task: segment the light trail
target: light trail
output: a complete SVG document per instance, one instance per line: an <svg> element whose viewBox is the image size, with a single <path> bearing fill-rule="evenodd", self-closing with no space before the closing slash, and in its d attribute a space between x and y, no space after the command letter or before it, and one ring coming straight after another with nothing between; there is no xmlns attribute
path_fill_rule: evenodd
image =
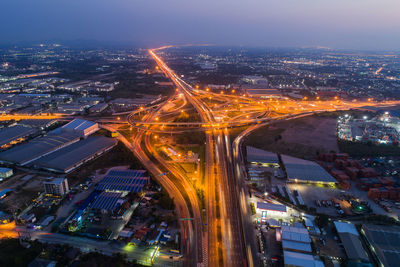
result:
<svg viewBox="0 0 400 267"><path fill-rule="evenodd" d="M250 227L246 218L242 219L243 215L249 214L249 206L244 202L246 193L241 180L246 171L240 163L241 157L240 147L242 138L261 126L279 119L289 120L323 112L354 109L364 109L369 106L384 108L399 104L399 101L374 102L370 99L363 101L334 99L329 101L315 100L317 101L303 100L297 101L289 99L267 100L262 100L250 98L244 95L222 95L194 88L179 77L167 65L155 52L171 46L150 50L149 53L166 76L170 78L176 86L178 94L183 94L188 103L192 105L200 116L201 122L181 123L173 123L165 121L161 116L151 120L151 116L142 121L127 120L136 127L146 127L144 131L151 131L158 127L166 127L170 129L182 127L196 127L204 130L206 134L205 183L202 188L206 188L206 210L208 227L201 243L206 245L208 258L202 262L203 266L258 266L257 252L248 233L255 230ZM239 127L244 126L249 127L235 139L232 148L228 128ZM227 116L228 112L235 112L238 111L231 117ZM147 144L148 150L152 150L151 144ZM190 194L192 190L188 187L186 192ZM215 119L223 114L222 119Z"/></svg>

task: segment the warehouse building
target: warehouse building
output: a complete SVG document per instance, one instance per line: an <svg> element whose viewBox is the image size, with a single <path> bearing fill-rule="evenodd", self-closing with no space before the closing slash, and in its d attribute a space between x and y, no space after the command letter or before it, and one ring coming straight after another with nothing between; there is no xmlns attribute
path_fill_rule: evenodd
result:
<svg viewBox="0 0 400 267"><path fill-rule="evenodd" d="M334 224L339 237L342 242L348 259L354 261L369 262L369 259L363 247L359 237L359 234L354 224L346 222L335 221Z"/></svg>
<svg viewBox="0 0 400 267"><path fill-rule="evenodd" d="M104 111L109 105L106 103L99 103L89 108L89 112L92 113L100 113Z"/></svg>
<svg viewBox="0 0 400 267"><path fill-rule="evenodd" d="M107 211L111 211L115 209L122 195L122 193L116 192L112 192L102 191L97 197L90 206L90 208L95 209L103 210Z"/></svg>
<svg viewBox="0 0 400 267"><path fill-rule="evenodd" d="M279 89L269 88L250 88L245 90L250 97L261 98L280 98L283 96L281 91Z"/></svg>
<svg viewBox="0 0 400 267"><path fill-rule="evenodd" d="M400 228L397 226L386 226L368 225L364 224L361 229L361 232L365 238L367 242L371 252L375 257L380 267L381 266L389 267L392 266L399 266L400 260Z"/></svg>
<svg viewBox="0 0 400 267"><path fill-rule="evenodd" d="M262 221L266 221L269 218L276 218L276 217L280 218L285 217L289 214L287 212L287 208L285 205L277 204L262 202L257 202L256 209L256 213L261 215L260 217Z"/></svg>
<svg viewBox="0 0 400 267"><path fill-rule="evenodd" d="M69 189L68 182L67 178L50 178L50 179L46 181L42 184L44 184L45 193L49 195L58 196L63 196L69 192Z"/></svg>
<svg viewBox="0 0 400 267"><path fill-rule="evenodd" d="M7 127L0 130L0 149L5 149L13 145L21 142L25 140L29 137L39 132L35 129L28 127L27 127L20 125L15 125L17 126Z"/></svg>
<svg viewBox="0 0 400 267"><path fill-rule="evenodd" d="M316 256L315 258L313 255L295 252L289 251L284 250L284 266L287 267L324 267L324 265L322 261Z"/></svg>
<svg viewBox="0 0 400 267"><path fill-rule="evenodd" d="M252 164L261 165L267 167L273 167L277 168L280 166L278 157L276 153L274 153L249 146L246 147L247 157L247 162Z"/></svg>
<svg viewBox="0 0 400 267"><path fill-rule="evenodd" d="M149 183L150 179L148 176L145 176L146 172L145 170L126 170L120 171L112 170L96 185L95 189L101 191L122 192L126 193L133 192L131 193L139 192L142 190L145 184Z"/></svg>
<svg viewBox="0 0 400 267"><path fill-rule="evenodd" d="M34 139L24 144L19 145L0 153L0 162L10 164L16 164L20 166L24 166L40 158L56 151L74 143L79 141L80 137L73 133L63 132L65 133L51 133L45 136Z"/></svg>
<svg viewBox="0 0 400 267"><path fill-rule="evenodd" d="M281 155L282 162L286 170L287 176L289 182L310 183L328 184L333 185L336 183L336 179L330 175L327 171L318 164L316 162L310 161L305 160L285 155Z"/></svg>
<svg viewBox="0 0 400 267"><path fill-rule="evenodd" d="M44 130L47 128L48 128L58 122L57 121L56 119L25 119L27 120L22 120L18 121L18 125L22 125L28 127L35 128L39 129Z"/></svg>
<svg viewBox="0 0 400 267"><path fill-rule="evenodd" d="M312 253L311 243L311 239L308 231L305 227L283 226L282 225L281 229L276 232L278 241L282 240L282 246L284 250L289 250L297 252L305 252Z"/></svg>
<svg viewBox="0 0 400 267"><path fill-rule="evenodd" d="M63 148L53 153L47 155L31 163L35 168L44 169L50 171L61 173L68 173L74 170L83 164L99 156L113 148L117 144L117 140L101 136L93 136Z"/></svg>
<svg viewBox="0 0 400 267"><path fill-rule="evenodd" d="M73 120L67 124L61 127L62 132L68 132L77 134L82 137L86 137L90 135L99 130L99 126L98 123L93 122L81 119L75 119Z"/></svg>

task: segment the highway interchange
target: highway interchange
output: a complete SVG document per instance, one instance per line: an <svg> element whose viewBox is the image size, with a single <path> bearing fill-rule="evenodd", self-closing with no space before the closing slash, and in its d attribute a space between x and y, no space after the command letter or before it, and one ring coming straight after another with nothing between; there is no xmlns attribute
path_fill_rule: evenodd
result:
<svg viewBox="0 0 400 267"><path fill-rule="evenodd" d="M160 55L166 47L149 50L149 54L156 61L158 68L176 85L176 93L160 103L139 109L128 114L117 114L111 117L97 119L103 128L113 132L118 132L118 139L126 145L174 200L176 213L178 217L181 230L181 249L185 266L258 266L260 261L254 230L254 223L250 219L251 212L247 197L248 191L245 184L246 172L241 147L246 137L253 131L265 125L281 120L289 120L322 112L355 109L362 109L366 106L388 107L399 104L399 101L375 102L371 99L364 101L347 101L336 99L329 101L314 100L268 99L254 99L245 95L240 95L235 92L212 92L207 88L202 90L187 83L162 60ZM204 159L199 175L203 177L199 183L193 183L187 173L183 172L173 160L167 160L160 153L158 135L173 136L190 132L204 132ZM89 250L97 249L109 253L118 251L118 248L108 248L105 243L100 245L92 244L80 245L78 241L56 234L34 233L32 238L69 244ZM196 114L199 120L183 122L175 120L182 112ZM0 230L0 234L10 235L22 230L7 226ZM41 114L29 119L60 118L58 114ZM131 126L131 134L127 135L120 132L120 126ZM199 198L199 190L204 192L204 201ZM6 120L12 117L0 116ZM120 251L129 254L134 252Z"/></svg>
<svg viewBox="0 0 400 267"><path fill-rule="evenodd" d="M189 258L186 262L191 265L212 266L257 266L259 261L257 253L257 247L254 242L254 225L249 219L249 206L246 202L244 180L246 174L240 149L243 139L255 129L276 120L287 120L326 111L347 110L353 108L361 108L365 106L388 106L398 104L396 101L377 103L371 100L363 101L344 101L336 99L331 101L308 101L304 100L296 101L287 99L258 101L244 95L217 93L195 88L180 78L158 55L165 47L148 51L167 77L173 81L176 87L176 95L156 108L151 109L142 119L138 120L132 116L128 118L129 123L138 130L139 135L135 145L140 148L141 144L138 140L144 136L144 143L147 151L159 166L163 166L163 171L168 170L173 178L166 176L157 176L162 170L152 172L160 182L170 179L179 184L172 195L181 194L186 195L186 206L190 211L193 218L190 223L182 225L188 234L185 245L185 256ZM205 217L199 211L199 202L192 184L188 182L187 177L171 164L165 161L152 146L150 139L156 133L177 133L200 130L205 131L205 153L204 182L203 187L205 194ZM170 116L178 112L189 104L199 116L199 121L193 122L174 122ZM162 108L176 100L183 95L186 103L167 112ZM247 129L238 135L235 140L231 140L230 128ZM177 192L179 187L183 188L185 192ZM163 112L170 115L163 118Z"/></svg>
<svg viewBox="0 0 400 267"><path fill-rule="evenodd" d="M173 81L176 87L176 93L166 101L150 108L141 108L127 116L128 123L137 130L132 143L126 140L125 142L153 175L166 188L177 204L177 210L179 218L190 218L190 220L180 220L183 233L183 250L188 265L217 266L254 266L258 262L257 249L252 239L254 227L249 219L249 206L244 202L246 191L244 185L245 170L240 151L242 140L253 130L278 119L291 119L324 111L344 110L377 104L369 100L365 102L336 100L330 101L295 101L287 99L258 101L243 95L218 93L194 88L168 67L158 54L168 46L148 51L167 77ZM157 134L178 134L190 131L205 131L205 147L204 184L202 185L205 195L204 214L201 209L196 190L185 173L162 157L152 143L152 138ZM182 109L199 114L199 122L174 122L173 119ZM232 141L229 128L248 128ZM395 102L379 103L380 106L397 104ZM171 108L171 103L180 103ZM142 117L137 113L145 113Z"/></svg>

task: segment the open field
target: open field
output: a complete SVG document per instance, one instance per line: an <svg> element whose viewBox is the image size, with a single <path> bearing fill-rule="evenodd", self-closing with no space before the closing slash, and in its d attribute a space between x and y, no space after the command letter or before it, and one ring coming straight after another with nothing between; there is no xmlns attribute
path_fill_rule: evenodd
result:
<svg viewBox="0 0 400 267"><path fill-rule="evenodd" d="M296 157L307 158L314 158L317 152L323 153L324 152L334 151L338 152L339 151L336 138L336 118L330 117L312 116L314 117L309 117L277 123L273 125L264 127L252 133L246 140L246 145L253 146L262 149L283 154L291 155Z"/></svg>

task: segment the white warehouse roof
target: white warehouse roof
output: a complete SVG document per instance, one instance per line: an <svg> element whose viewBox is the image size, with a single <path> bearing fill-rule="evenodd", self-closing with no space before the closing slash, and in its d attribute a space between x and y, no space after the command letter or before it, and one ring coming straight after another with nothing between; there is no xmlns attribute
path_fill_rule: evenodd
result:
<svg viewBox="0 0 400 267"><path fill-rule="evenodd" d="M289 179L295 179L304 181L319 182L324 182L328 183L333 182L333 183L337 181L322 167L318 163L297 158L285 155L281 155L281 158L284 165Z"/></svg>
<svg viewBox="0 0 400 267"><path fill-rule="evenodd" d="M97 123L81 119L75 119L73 120L67 124L63 126L62 125L62 129L66 129L78 131L80 130L84 130L96 125Z"/></svg>
<svg viewBox="0 0 400 267"><path fill-rule="evenodd" d="M272 211L286 212L286 206L284 205L269 203L261 202L257 202L257 209L267 210Z"/></svg>

